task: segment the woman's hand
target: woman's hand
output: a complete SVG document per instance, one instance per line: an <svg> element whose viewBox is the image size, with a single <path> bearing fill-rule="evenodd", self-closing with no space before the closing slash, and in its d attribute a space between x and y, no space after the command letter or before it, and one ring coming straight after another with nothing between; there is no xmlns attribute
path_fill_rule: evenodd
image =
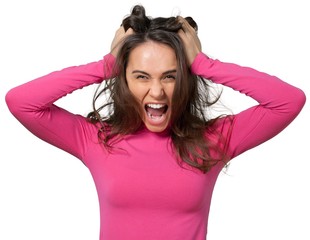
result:
<svg viewBox="0 0 310 240"><path fill-rule="evenodd" d="M200 41L194 28L190 26L190 25L184 18L180 17L178 17L179 20L182 25L182 29L180 29L178 33L183 42L185 49L189 67L192 64L195 58L202 50Z"/></svg>
<svg viewBox="0 0 310 240"><path fill-rule="evenodd" d="M129 28L125 33L125 31L123 27L124 26L120 26L118 30L116 32L113 40L111 46L111 54L115 57L117 56L119 49L121 45L121 43L125 37L129 36L129 35L134 33L133 29L131 28Z"/></svg>

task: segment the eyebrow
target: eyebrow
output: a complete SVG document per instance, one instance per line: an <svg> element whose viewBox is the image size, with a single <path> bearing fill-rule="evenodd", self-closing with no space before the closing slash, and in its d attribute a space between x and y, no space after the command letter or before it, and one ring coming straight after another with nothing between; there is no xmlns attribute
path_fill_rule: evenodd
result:
<svg viewBox="0 0 310 240"><path fill-rule="evenodd" d="M150 74L144 71L140 70L134 70L133 69L132 74L139 73L149 76L150 76ZM174 73L178 72L174 69L173 70L169 70L162 73L162 75L165 75Z"/></svg>

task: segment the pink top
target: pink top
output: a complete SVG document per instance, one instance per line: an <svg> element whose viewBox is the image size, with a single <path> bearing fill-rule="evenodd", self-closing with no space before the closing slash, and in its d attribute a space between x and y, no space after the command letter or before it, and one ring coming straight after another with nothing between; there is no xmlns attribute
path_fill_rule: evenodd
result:
<svg viewBox="0 0 310 240"><path fill-rule="evenodd" d="M92 174L99 195L101 221L100 240L119 240L123 239L132 240L206 240L208 217L212 193L218 175L224 164L218 164L205 175L197 170L190 171L182 168L178 165L172 152L170 136L166 133L153 133L143 128L136 133L125 137L116 144L116 149L123 149L127 151L115 150L112 154L107 152L97 141L97 127L87 121L85 117L71 113L52 104L58 99L76 90L91 84L98 83L110 77L110 72L107 67L114 65L114 57L108 53L103 60L54 72L17 87L9 91L6 97L7 103L12 114L28 129L34 134L45 141L72 154L84 162ZM300 112L305 102L305 95L301 90L282 81L277 78L255 70L229 63L225 63L209 58L201 52L196 58L191 68L192 72L212 81L232 88L255 99L259 104L233 116L232 134L228 134L228 123L224 117L215 126L227 139L228 144L227 153L232 158L268 140L284 129Z"/></svg>

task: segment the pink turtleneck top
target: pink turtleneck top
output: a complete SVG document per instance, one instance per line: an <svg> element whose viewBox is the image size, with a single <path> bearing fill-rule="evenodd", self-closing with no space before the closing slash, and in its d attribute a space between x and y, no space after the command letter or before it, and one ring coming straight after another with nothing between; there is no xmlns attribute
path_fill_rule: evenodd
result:
<svg viewBox="0 0 310 240"><path fill-rule="evenodd" d="M43 140L77 157L87 166L93 178L98 194L100 206L100 240L206 240L208 219L212 194L217 177L225 164L219 163L206 174L194 169L180 167L173 152L170 135L166 132L160 133L153 133L144 128L135 133L124 137L116 143L114 151L110 152L106 151L102 145L98 144L97 133L98 129L84 117L70 112L55 105L55 101L76 90L92 84L97 84L111 77L111 67L114 63L114 57L109 53L102 60L83 65L66 68L60 71L56 71L12 89L6 95L7 105L14 116L30 131ZM195 59L191 67L192 72L216 83L229 87L246 95L256 100L259 104L230 117L232 121L227 121L227 117L221 118L214 126L225 138L225 150L230 159L264 142L273 137L285 128L300 112L305 102L305 95L301 90L286 83L274 76L245 67L212 59L201 53ZM217 141L215 137L210 137L210 141Z"/></svg>

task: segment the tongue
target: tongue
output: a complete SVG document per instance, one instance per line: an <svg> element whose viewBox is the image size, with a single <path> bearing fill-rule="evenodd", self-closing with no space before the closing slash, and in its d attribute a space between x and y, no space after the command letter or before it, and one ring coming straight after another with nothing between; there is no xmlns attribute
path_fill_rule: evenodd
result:
<svg viewBox="0 0 310 240"><path fill-rule="evenodd" d="M161 116L165 111L165 107L164 107L157 109L152 108L148 107L146 107L147 112L151 114L153 116Z"/></svg>

